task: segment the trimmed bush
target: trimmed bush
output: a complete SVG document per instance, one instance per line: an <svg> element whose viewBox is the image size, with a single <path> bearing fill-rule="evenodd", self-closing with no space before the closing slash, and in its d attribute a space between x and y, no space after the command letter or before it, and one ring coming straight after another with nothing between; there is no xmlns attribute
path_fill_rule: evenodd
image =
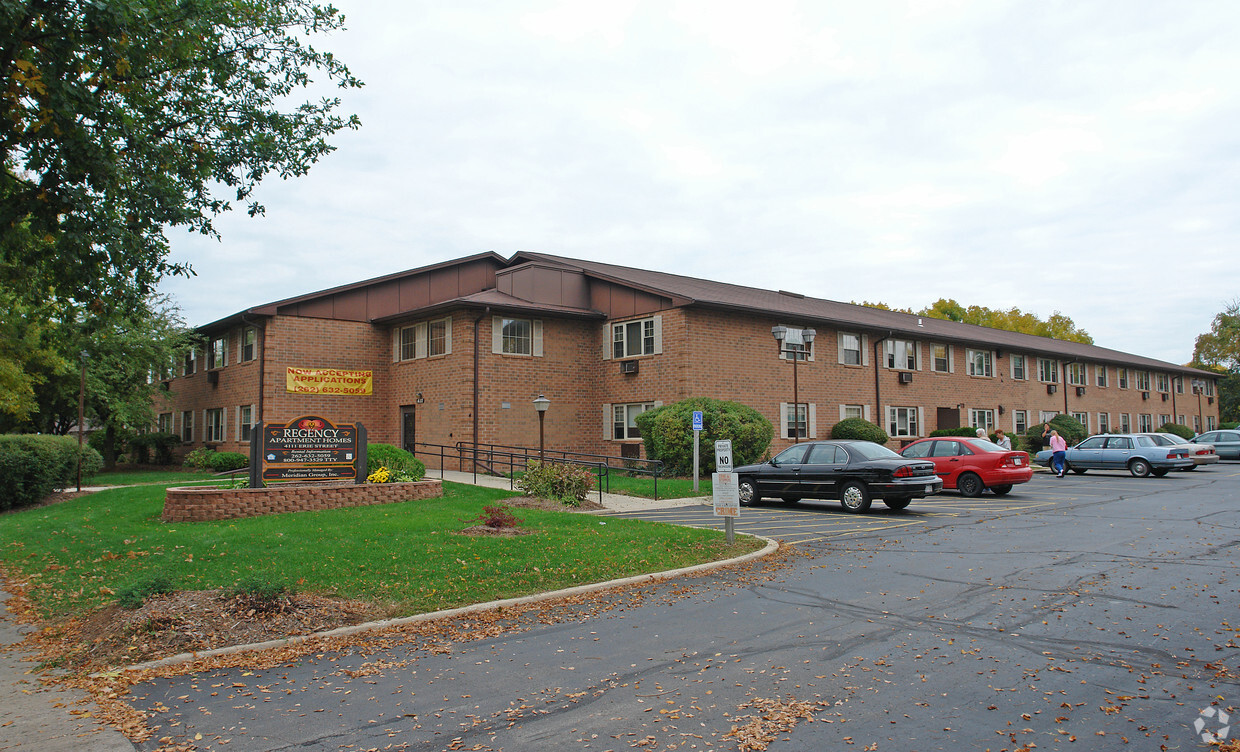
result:
<svg viewBox="0 0 1240 752"><path fill-rule="evenodd" d="M1190 439L1196 434L1190 427L1179 424L1169 423L1159 427L1158 432L1170 433L1178 436L1184 439Z"/></svg>
<svg viewBox="0 0 1240 752"><path fill-rule="evenodd" d="M220 452L216 451L207 457L207 464L210 469L216 472L226 472L241 469L249 466L249 458L244 454L233 452Z"/></svg>
<svg viewBox="0 0 1240 752"><path fill-rule="evenodd" d="M76 482L78 462L78 441L75 437L42 435L0 435L0 510L32 505L59 489L67 488ZM102 458L96 450L87 446L82 448L82 473L83 479L98 472L103 466Z"/></svg>
<svg viewBox="0 0 1240 752"><path fill-rule="evenodd" d="M884 446L889 441L889 436L880 426L861 418L847 418L838 422L831 429L831 439L848 439L870 441Z"/></svg>
<svg viewBox="0 0 1240 752"><path fill-rule="evenodd" d="M976 427L960 426L962 427L938 429L929 433L929 437L949 436L962 437L976 437Z"/></svg>
<svg viewBox="0 0 1240 752"><path fill-rule="evenodd" d="M532 459L522 475L516 482L516 486L527 496L555 499L569 506L579 506L593 487L594 479L592 471L585 467L559 463L543 463Z"/></svg>
<svg viewBox="0 0 1240 752"><path fill-rule="evenodd" d="M734 466L758 462L769 446L774 434L772 423L756 410L740 403L704 397L694 397L647 411L634 418L641 433L647 458L663 461L665 475L687 477L693 473L693 447L692 412L703 412L703 429L700 436L699 465L703 474L715 471L713 446L716 440L731 439Z"/></svg>
<svg viewBox="0 0 1240 752"><path fill-rule="evenodd" d="M412 454L404 449L389 444L377 443L369 443L367 447L367 476L371 475L381 468L386 468L389 472L407 474L411 481L421 481L425 476L426 470L425 465Z"/></svg>

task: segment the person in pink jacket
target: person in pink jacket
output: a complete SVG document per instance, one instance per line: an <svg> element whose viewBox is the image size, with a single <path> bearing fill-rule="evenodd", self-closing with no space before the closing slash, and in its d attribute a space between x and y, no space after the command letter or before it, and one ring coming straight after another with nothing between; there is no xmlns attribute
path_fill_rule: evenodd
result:
<svg viewBox="0 0 1240 752"><path fill-rule="evenodd" d="M1052 452L1051 465L1051 469L1056 472L1058 478L1063 478L1066 468L1066 460L1065 460L1067 444L1065 439L1058 434L1057 430L1052 429L1050 433L1049 446Z"/></svg>

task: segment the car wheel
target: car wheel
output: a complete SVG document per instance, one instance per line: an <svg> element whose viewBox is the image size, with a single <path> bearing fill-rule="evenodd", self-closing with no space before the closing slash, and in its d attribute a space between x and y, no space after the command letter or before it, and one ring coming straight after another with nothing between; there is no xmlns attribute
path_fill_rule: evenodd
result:
<svg viewBox="0 0 1240 752"><path fill-rule="evenodd" d="M1072 467L1071 469L1073 473L1080 474L1085 474L1088 468L1082 468Z"/></svg>
<svg viewBox="0 0 1240 752"><path fill-rule="evenodd" d="M1197 469L1198 465L1195 464L1189 467L1183 469L1186 471L1192 471Z"/></svg>
<svg viewBox="0 0 1240 752"><path fill-rule="evenodd" d="M970 497L977 497L984 491L985 486L978 475L971 473L965 473L958 477L956 484L957 488L963 496Z"/></svg>
<svg viewBox="0 0 1240 752"><path fill-rule="evenodd" d="M1002 496L1007 495L1012 490L1013 486L1011 485L999 485L990 487L990 489L995 495Z"/></svg>
<svg viewBox="0 0 1240 752"><path fill-rule="evenodd" d="M1141 458L1137 458L1130 461L1129 466L1130 473L1135 477L1139 477L1143 478L1150 475L1152 468L1148 461Z"/></svg>
<svg viewBox="0 0 1240 752"><path fill-rule="evenodd" d="M851 513L861 513L866 511L870 508L872 501L867 488L862 483L855 481L849 481L843 485L840 491L840 500L845 510Z"/></svg>
<svg viewBox="0 0 1240 752"><path fill-rule="evenodd" d="M896 511L905 510L910 504L912 499L908 498L900 498L898 499L885 499L884 504L889 508Z"/></svg>
<svg viewBox="0 0 1240 752"><path fill-rule="evenodd" d="M1150 472L1156 477L1164 477L1170 471L1167 469L1154 469Z"/></svg>
<svg viewBox="0 0 1240 752"><path fill-rule="evenodd" d="M761 501L761 496L753 479L749 478L742 478L739 483L738 490L739 502L743 505L750 505L755 504Z"/></svg>

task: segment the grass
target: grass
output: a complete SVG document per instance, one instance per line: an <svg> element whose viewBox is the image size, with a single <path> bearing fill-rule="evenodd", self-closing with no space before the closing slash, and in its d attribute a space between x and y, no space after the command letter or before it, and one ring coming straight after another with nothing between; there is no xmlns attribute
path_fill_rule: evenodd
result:
<svg viewBox="0 0 1240 752"><path fill-rule="evenodd" d="M228 479L224 477L217 477L213 471L168 469L155 471L139 470L104 471L91 476L83 481L83 485L98 486L118 486L148 484L159 484L170 485L190 484L205 481L214 481L221 482Z"/></svg>
<svg viewBox="0 0 1240 752"><path fill-rule="evenodd" d="M0 560L11 573L28 577L27 593L42 617L53 619L86 612L116 601L118 595L162 575L183 590L230 588L254 579L383 604L391 616L408 615L712 561L757 549L761 541L742 535L729 549L720 530L696 529L590 515L514 509L531 535L499 538L456 535L497 499L511 496L511 492L446 482L442 499L211 522L166 524L160 520L165 487L149 485L111 489L61 503L0 516Z"/></svg>
<svg viewBox="0 0 1240 752"><path fill-rule="evenodd" d="M659 477L657 485L658 499L671 499L713 495L711 477L707 474L699 482L698 491L693 491L693 478ZM655 498L655 481L649 476L639 475L629 476L614 472L610 476L610 492L645 498Z"/></svg>

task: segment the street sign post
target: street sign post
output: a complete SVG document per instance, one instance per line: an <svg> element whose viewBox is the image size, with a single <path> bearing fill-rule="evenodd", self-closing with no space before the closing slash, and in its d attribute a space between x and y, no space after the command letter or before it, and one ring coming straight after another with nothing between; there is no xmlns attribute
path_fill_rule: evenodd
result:
<svg viewBox="0 0 1240 752"><path fill-rule="evenodd" d="M703 428L703 415L702 411L692 411L692 428L694 436L693 451L693 488L695 495L699 490L699 455L700 435Z"/></svg>
<svg viewBox="0 0 1240 752"><path fill-rule="evenodd" d="M724 517L726 540L730 546L734 541L734 519L739 516L739 491L736 477L733 471L732 449L730 440L717 440L715 444L716 471L712 476L714 515Z"/></svg>

